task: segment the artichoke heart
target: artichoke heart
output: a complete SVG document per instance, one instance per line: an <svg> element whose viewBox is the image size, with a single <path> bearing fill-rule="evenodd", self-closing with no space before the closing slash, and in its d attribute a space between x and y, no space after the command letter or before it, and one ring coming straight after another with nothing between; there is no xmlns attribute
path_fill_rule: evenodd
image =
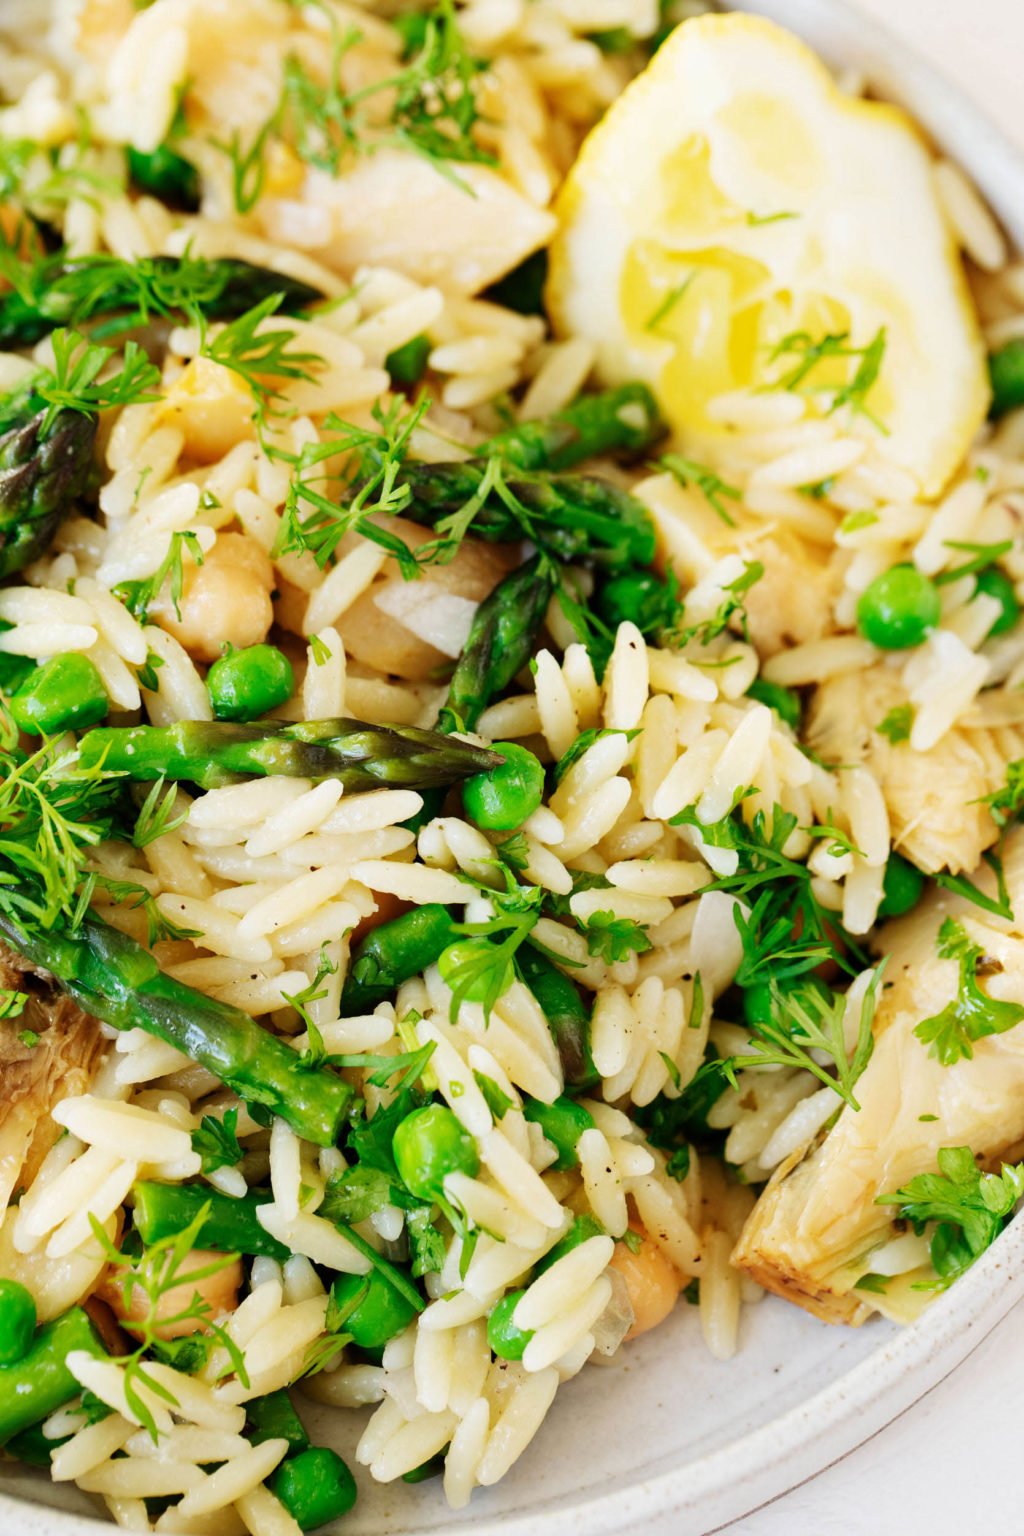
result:
<svg viewBox="0 0 1024 1536"><path fill-rule="evenodd" d="M940 955L936 939L945 918L954 918L983 953L976 973L990 998L1024 1003L1024 830L1017 829L1007 837L1004 866L1011 899L1019 915L1012 924L959 897L938 890L909 915L884 927L877 946L887 959L874 1027L876 1048L856 1088L860 1111L844 1106L832 1126L778 1168L753 1209L733 1254L733 1263L769 1289L828 1321L858 1324L877 1311L898 1321L910 1321L935 1293L919 1284L933 1278L930 1264L861 1289L857 1282L875 1271L872 1258L901 1231L892 1206L876 1204L878 1197L898 1190L917 1174L935 1171L940 1147L969 1146L983 1166L994 1166L1017 1151L1024 1136L1024 1023L972 1042L972 1055L944 1066L914 1032L917 1025L941 1012L958 994L958 962ZM995 882L987 869L974 877L978 888L994 896Z"/></svg>

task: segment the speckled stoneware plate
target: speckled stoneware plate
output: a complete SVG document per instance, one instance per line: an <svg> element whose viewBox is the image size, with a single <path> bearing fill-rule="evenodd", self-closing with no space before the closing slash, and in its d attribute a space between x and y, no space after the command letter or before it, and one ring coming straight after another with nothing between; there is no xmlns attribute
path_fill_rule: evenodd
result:
<svg viewBox="0 0 1024 1536"><path fill-rule="evenodd" d="M913 1327L902 1332L880 1322L855 1330L828 1327L772 1297L745 1315L742 1352L726 1365L714 1363L703 1350L696 1313L684 1304L663 1327L634 1344L619 1363L587 1370L561 1390L541 1436L502 1485L475 1495L470 1508L454 1516L445 1506L437 1483L370 1488L344 1523L345 1536L402 1536L406 1533L465 1533L480 1536L618 1536L629 1530L649 1536L705 1536L814 1475L873 1435L955 1369L1024 1293L1024 1220L1018 1218L976 1266ZM751 0L740 7L767 15L798 32L831 63L862 68L880 93L901 102L971 173L1020 247L1024 248L1024 165L986 119L951 85L882 31L849 11L840 0ZM98 1536L109 1528L86 1497L12 1466L0 1468L0 1533L4 1536ZM338 1450L352 1452L363 1415L334 1416Z"/></svg>

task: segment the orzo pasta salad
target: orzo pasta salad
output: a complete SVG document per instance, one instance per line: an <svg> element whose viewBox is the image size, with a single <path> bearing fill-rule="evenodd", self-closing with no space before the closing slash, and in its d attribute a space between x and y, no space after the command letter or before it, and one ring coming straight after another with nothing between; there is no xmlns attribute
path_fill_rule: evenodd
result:
<svg viewBox="0 0 1024 1536"><path fill-rule="evenodd" d="M1024 1186L1024 832L1024 272L975 190L901 115L766 21L678 0L4 0L0 39L0 1448L89 1494L132 1531L288 1536L338 1520L377 1483L437 1476L457 1509L523 1461L562 1385L692 1303L712 1357L743 1346L742 1308L771 1291L830 1322L910 1321L996 1240ZM311 1402L360 1427L351 1467L303 1426Z"/></svg>

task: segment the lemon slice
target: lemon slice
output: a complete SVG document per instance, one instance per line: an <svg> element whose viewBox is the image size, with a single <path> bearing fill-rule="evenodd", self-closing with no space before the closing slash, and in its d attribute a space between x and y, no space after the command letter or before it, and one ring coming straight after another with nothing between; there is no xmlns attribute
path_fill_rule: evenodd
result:
<svg viewBox="0 0 1024 1536"><path fill-rule="evenodd" d="M709 402L733 390L788 387L805 395L810 410L872 438L885 458L911 471L925 494L937 494L957 466L987 409L988 391L983 345L958 256L935 197L929 151L904 115L891 106L846 98L813 52L790 34L759 17L735 14L697 18L679 26L588 138L558 200L559 231L552 246L548 301L556 329L594 341L601 373L608 383L640 377L652 385L671 424L694 445L723 431Z"/></svg>

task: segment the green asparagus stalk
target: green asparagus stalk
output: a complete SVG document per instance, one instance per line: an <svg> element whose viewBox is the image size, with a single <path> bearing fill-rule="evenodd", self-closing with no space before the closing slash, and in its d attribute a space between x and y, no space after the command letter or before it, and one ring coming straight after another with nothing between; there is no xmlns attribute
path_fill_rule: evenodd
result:
<svg viewBox="0 0 1024 1536"><path fill-rule="evenodd" d="M484 494L484 502L472 522L472 536L491 542L516 542L528 537L564 563L582 560L614 568L629 564L650 565L657 548L653 523L645 507L636 498L606 480L588 476L545 476L514 472L504 477L504 487L519 506L514 508L495 490ZM401 515L426 526L435 526L480 495L489 466L486 460L475 459L460 463L408 464L402 474L413 496Z"/></svg>
<svg viewBox="0 0 1024 1536"><path fill-rule="evenodd" d="M476 610L467 640L455 668L440 725L440 729L473 728L490 701L497 696L529 661L553 591L553 581L536 556L502 580Z"/></svg>
<svg viewBox="0 0 1024 1536"><path fill-rule="evenodd" d="M457 937L453 919L445 907L436 903L430 903L406 913L371 930L357 947L352 955L341 998L342 1014L351 1016L369 1012L381 1002L391 997L401 983L419 974L438 959L443 950Z"/></svg>
<svg viewBox="0 0 1024 1536"><path fill-rule="evenodd" d="M261 1226L256 1215L257 1208L273 1199L268 1192L260 1199L254 1191L240 1198L229 1197L203 1185L195 1184L178 1185L140 1180L133 1188L135 1226L147 1247L184 1230L208 1207L207 1213L196 1234L196 1247L253 1256L262 1255L282 1261L289 1257L289 1250Z"/></svg>
<svg viewBox="0 0 1024 1536"><path fill-rule="evenodd" d="M423 788L451 784L503 762L499 754L419 728L378 726L347 718L297 723L269 722L256 723L183 721L168 727L97 728L82 736L79 746L80 764L85 771L99 767L140 781L164 779L189 781L207 789L262 776L285 776L340 780L347 790L359 791L382 787Z"/></svg>
<svg viewBox="0 0 1024 1536"><path fill-rule="evenodd" d="M528 471L562 471L596 455L615 454L638 457L645 453L667 432L653 395L644 383L633 382L603 393L582 396L561 412L543 420L521 423L489 439L480 451L484 454L497 453L506 463Z"/></svg>
<svg viewBox="0 0 1024 1536"><path fill-rule="evenodd" d="M0 436L0 578L6 577L42 555L49 546L59 524L74 499L84 491L92 464L97 418L67 409L58 411L47 424L45 411L39 411L22 424L12 426Z"/></svg>
<svg viewBox="0 0 1024 1536"><path fill-rule="evenodd" d="M292 1048L260 1027L241 1010L211 998L163 974L149 950L97 919L87 918L74 933L24 929L9 916L0 913L0 934L17 952L48 973L88 1013L119 1029L142 1028L197 1061L248 1102L262 1105L285 1120L300 1135L321 1146L333 1146L354 1090L332 1071L304 1069Z"/></svg>
<svg viewBox="0 0 1024 1536"><path fill-rule="evenodd" d="M157 317L181 315L199 308L207 319L227 319L238 316L273 295L281 295L280 313L294 313L324 297L319 290L286 274L232 258L210 260L188 256L158 256L131 262L108 254L74 257L59 253L26 266L23 283L0 299L0 347L21 347L32 344L62 325L77 327L100 316L118 316L117 322L103 329L122 330Z"/></svg>
<svg viewBox="0 0 1024 1536"><path fill-rule="evenodd" d="M530 945L523 945L515 957L523 979L535 998L544 1014L561 1061L566 1085L577 1090L593 1087L600 1079L592 1059L590 1045L590 1014L577 988L567 976Z"/></svg>
<svg viewBox="0 0 1024 1536"><path fill-rule="evenodd" d="M86 1312L77 1306L39 1328L27 1353L14 1364L0 1368L0 1445L55 1411L80 1391L80 1386L67 1367L66 1360L69 1351L82 1350L100 1358L105 1354Z"/></svg>

